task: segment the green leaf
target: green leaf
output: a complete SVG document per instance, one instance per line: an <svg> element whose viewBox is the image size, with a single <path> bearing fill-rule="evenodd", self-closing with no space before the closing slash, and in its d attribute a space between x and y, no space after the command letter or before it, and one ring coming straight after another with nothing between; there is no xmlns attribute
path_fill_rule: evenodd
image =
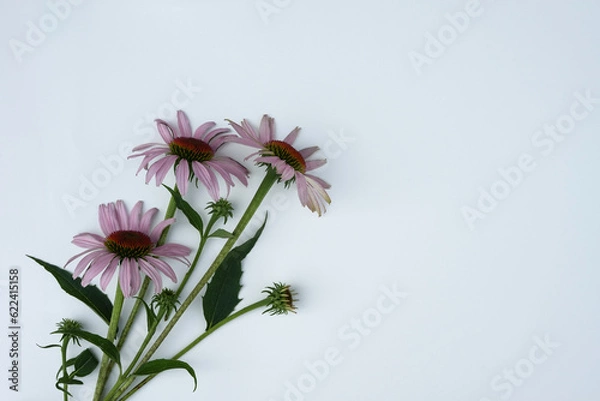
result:
<svg viewBox="0 0 600 401"><path fill-rule="evenodd" d="M60 382L58 380L56 384L55 382L55 387L60 391L64 393L68 394L68 396L73 397L71 393L65 390L65 388L59 386Z"/></svg>
<svg viewBox="0 0 600 401"><path fill-rule="evenodd" d="M44 261L28 255L33 260L46 269L49 273L53 275L61 287L65 292L81 301L89 307L109 325L112 312L113 306L107 295L93 285L81 286L81 278L73 279L71 273L64 269L51 264Z"/></svg>
<svg viewBox="0 0 600 401"><path fill-rule="evenodd" d="M93 354L89 348L80 353L75 359L74 364L75 369L73 373L78 377L84 377L90 374L95 370L98 365L99 361Z"/></svg>
<svg viewBox="0 0 600 401"><path fill-rule="evenodd" d="M44 349L55 348L59 348L62 346L58 344L52 344L44 346L42 346L38 344L35 344L40 348Z"/></svg>
<svg viewBox="0 0 600 401"><path fill-rule="evenodd" d="M121 366L120 355L118 350L115 345L106 339L98 335L82 330L72 330L71 334L89 342L94 345L95 345L101 349L103 353L120 366Z"/></svg>
<svg viewBox="0 0 600 401"><path fill-rule="evenodd" d="M83 383L82 381L69 377L63 377L57 380L57 385L59 384L78 385L82 385ZM64 391L62 388L61 391Z"/></svg>
<svg viewBox="0 0 600 401"><path fill-rule="evenodd" d="M155 313L151 307L141 298L137 297L134 298L136 298L142 302L144 306L146 311L147 321L147 329L149 332L152 326L153 326L157 319L157 317Z"/></svg>
<svg viewBox="0 0 600 401"><path fill-rule="evenodd" d="M194 392L197 387L197 380L196 375L193 369L190 365L185 362L179 360L169 359L156 359L148 362L138 368L133 374L138 376L149 375L154 375L162 372L167 370L178 369L184 369L191 375L194 380Z"/></svg>
<svg viewBox="0 0 600 401"><path fill-rule="evenodd" d="M218 229L213 232L213 233L208 236L211 237L216 237L221 238L228 239L233 237L233 234L223 229Z"/></svg>
<svg viewBox="0 0 600 401"><path fill-rule="evenodd" d="M207 323L207 330L230 315L241 300L238 296L241 288L240 282L242 274L242 261L252 249L260 236L266 224L267 217L254 236L243 244L231 250L226 256L221 264L216 271L211 281L207 287L203 300L204 317Z"/></svg>
<svg viewBox="0 0 600 401"><path fill-rule="evenodd" d="M170 193L173 197L175 201L177 208L181 210L187 218L191 225L199 231L202 236L203 233L203 222L201 217L188 202L183 199L179 192L172 189L165 185L163 185Z"/></svg>

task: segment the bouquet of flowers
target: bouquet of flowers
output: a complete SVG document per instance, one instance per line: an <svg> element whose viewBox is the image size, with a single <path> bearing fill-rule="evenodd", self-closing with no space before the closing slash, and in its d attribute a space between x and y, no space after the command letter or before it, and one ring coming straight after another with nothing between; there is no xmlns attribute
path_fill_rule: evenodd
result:
<svg viewBox="0 0 600 401"><path fill-rule="evenodd" d="M144 201L138 201L129 210L123 200L98 206L100 233L82 233L74 236L72 243L85 250L67 261L63 268L34 257L30 257L54 277L63 290L89 307L107 324L106 334L88 332L80 321L64 318L52 333L61 336L57 343L41 347L60 349L60 366L58 370L56 386L66 401L71 397L70 387L83 384L83 379L98 370L93 401L122 401L128 399L161 372L174 369L183 369L196 381L195 369L182 359L188 352L220 327L249 312L261 308L270 315L286 314L295 311L295 292L285 283L274 283L266 288L261 299L236 311L241 287L242 261L254 247L267 221L242 244L238 241L269 191L278 182L287 187L296 187L301 204L321 216L330 200L327 190L331 185L309 173L327 162L323 159L311 159L318 150L316 146L298 150L293 145L301 129L295 128L282 141L275 138L274 118L263 116L257 131L246 119L238 123L228 120L233 129L217 128L215 122L206 122L194 130L184 111L178 111L176 127L162 120L156 120L158 132L165 143L149 143L135 147L130 158L142 158L138 172L145 171L147 184L154 178L157 186L162 185L171 196L163 221L153 224L159 209L153 208L144 211ZM240 144L257 149L245 159L253 159L256 165L265 169L264 177L246 209L231 232L223 228L228 219L233 219L233 206L227 199L236 181L247 187L249 172L240 162L222 154L221 149L232 144ZM203 290L202 306L207 328L171 358L153 358L156 352L164 341L176 335L175 325ZM138 315L145 315L145 338L131 360L123 360L121 351ZM198 233L198 245L190 261L193 250L184 245L168 242L168 235L179 224L190 224ZM191 279L207 241L225 241L221 250L196 283ZM185 197L192 188L189 183L200 190L206 190L212 199L205 208L195 206ZM110 299L105 292L113 279L117 280L114 298ZM173 263L185 265L186 271L182 278L176 274ZM175 289L163 288L163 275L177 285ZM175 183L168 187L165 183L170 171L174 172ZM176 222L174 216L178 210L186 218ZM73 266L72 273L64 268ZM226 197L221 196L225 186ZM97 349L102 358L96 358ZM96 280L100 288L91 283Z"/></svg>

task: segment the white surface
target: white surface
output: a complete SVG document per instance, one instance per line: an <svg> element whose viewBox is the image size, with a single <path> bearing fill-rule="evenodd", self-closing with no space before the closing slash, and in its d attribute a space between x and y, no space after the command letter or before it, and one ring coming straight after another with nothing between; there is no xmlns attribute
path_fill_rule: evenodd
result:
<svg viewBox="0 0 600 401"><path fill-rule="evenodd" d="M569 114L586 112L577 95L600 98L599 5L597 1L481 1L478 7L473 1L228 1L85 1L67 11L51 32L18 56L11 48L18 41L26 45L29 24L52 23L48 2L4 2L0 20L2 49L0 163L3 191L0 206L3 281L13 265L21 268L21 384L16 394L2 378L2 399L24 401L60 399L52 384L59 353L35 347L56 340L47 334L64 315L81 319L92 329L102 329L96 318L59 291L52 279L23 255L32 254L60 265L78 249L69 243L75 233L97 230L96 204L123 198L131 205L139 198L158 208L166 204L165 192L134 176L138 161L129 161L81 207L69 212L63 201L64 195L78 196L82 178L91 179L102 167L101 158L117 154L121 148L159 138L149 121L169 109L173 97L197 125L207 120L258 120L264 112L275 116L281 138L297 124L303 127L298 144L323 146L331 163L319 174L332 184L333 205L321 220L302 207L291 190L284 210L274 211L272 222L245 265L244 302L255 300L263 286L278 280L294 283L301 299L298 316L270 318L253 314L218 333L186 360L195 366L199 379L198 393L191 393L191 379L181 372L166 374L140 393L140 399L219 400L475 400L595 401L600 397L599 362L598 238L600 218L598 189L600 101L587 106L591 109L559 143L535 132ZM531 168L509 195L469 228L460 209L477 206L481 190L501 189L499 170L515 166L524 153ZM468 9L474 16L444 51L416 69L410 57L434 50L426 35L447 34L448 16ZM336 365L321 373L312 387L308 364L337 352ZM407 293L397 304L381 304L382 285ZM189 339L203 324L189 317L181 326ZM350 326L356 318L374 319L369 334ZM0 371L7 372L8 338L2 335ZM236 189L231 199L243 206L250 194ZM90 386L74 389L75 400L87 400ZM261 16L256 4L271 4L272 14ZM0 281L3 309L7 309L6 282ZM299 385L306 391L292 396L288 384ZM545 351L535 346L545 338L553 345ZM243 157L249 150L235 146L234 153ZM390 313L375 315L378 305Z"/></svg>

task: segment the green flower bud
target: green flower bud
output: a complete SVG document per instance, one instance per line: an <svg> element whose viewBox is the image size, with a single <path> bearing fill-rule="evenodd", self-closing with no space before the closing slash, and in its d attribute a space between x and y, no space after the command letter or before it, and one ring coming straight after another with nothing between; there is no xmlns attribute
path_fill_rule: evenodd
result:
<svg viewBox="0 0 600 401"><path fill-rule="evenodd" d="M224 219L224 224L226 224L229 217L233 217L233 211L234 209L230 202L226 199L222 198L215 202L209 202L207 207L204 209L209 209L209 214L213 215L213 218L217 221L219 217Z"/></svg>
<svg viewBox="0 0 600 401"><path fill-rule="evenodd" d="M75 333L82 330L82 326L80 322L70 319L63 318L61 322L57 323L57 329L49 334L62 334L60 341L67 340L67 341L72 340L74 344L80 345L79 341L79 337Z"/></svg>
<svg viewBox="0 0 600 401"><path fill-rule="evenodd" d="M267 306L268 308L262 313L269 313L272 317L273 315L288 314L289 312L296 313L296 308L294 304L298 300L293 297L298 294L296 294L289 285L281 283L274 283L273 286L268 287L261 292L268 294L267 298L269 302Z"/></svg>
<svg viewBox="0 0 600 401"><path fill-rule="evenodd" d="M180 303L176 294L173 290L166 288L159 293L154 295L151 302L152 307L158 314L163 310L165 311L164 320L168 320L171 312L177 310L177 304Z"/></svg>

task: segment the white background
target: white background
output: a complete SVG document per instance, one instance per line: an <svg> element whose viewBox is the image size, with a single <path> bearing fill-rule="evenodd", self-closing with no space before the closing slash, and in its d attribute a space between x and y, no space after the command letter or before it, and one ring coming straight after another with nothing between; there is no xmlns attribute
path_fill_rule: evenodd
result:
<svg viewBox="0 0 600 401"><path fill-rule="evenodd" d="M246 261L243 294L245 304L259 299L261 289L275 280L293 283L300 297L298 315L273 318L252 314L217 333L185 359L194 366L199 378L198 393L192 393L192 380L183 372L166 373L140 392L137 399L222 400L397 400L492 401L499 400L592 401L600 398L598 270L600 101L582 103L577 96L600 99L599 4L595 1L526 0L522 1L275 1L85 1L67 8L60 2L2 0L1 18L0 141L2 271L0 320L8 327L7 277L11 266L21 269L20 392L8 391L8 336L0 340L2 399L25 401L61 399L53 384L59 352L35 347L58 340L48 334L62 317L79 318L90 331L105 330L97 318L62 292L48 274L24 256L28 253L62 266L78 249L69 242L74 234L97 231L97 204L121 199L164 208L168 200L165 191L135 176L138 160L116 163L108 176L101 160L115 160L120 148L160 139L151 122L159 114L172 122L173 96L196 126L210 119L225 127L225 119L258 121L264 112L276 118L280 139L298 124L303 128L297 144L321 146L330 163L317 173L332 184L332 205L322 219L300 207L294 190L277 189L284 206L267 199L272 219L259 243ZM166 356L204 329L199 304L178 329L178 338L160 352ZM230 194L239 214L253 192L239 186ZM194 233L180 228L172 238L194 246ZM396 305L383 297L383 288L407 293ZM73 389L74 400L88 400L93 380L88 385ZM83 181L95 179L103 185L81 198ZM316 362L337 349L334 366ZM250 149L231 145L232 154L243 159ZM253 172L252 189L260 182L261 170L245 163ZM528 159L529 171L514 172L521 157ZM84 202L74 209L64 203L70 196ZM557 122L567 134L547 135ZM512 186L498 171L511 171ZM202 203L208 198L199 191L192 197ZM490 203L491 191L503 199ZM546 350L535 344L547 341Z"/></svg>

